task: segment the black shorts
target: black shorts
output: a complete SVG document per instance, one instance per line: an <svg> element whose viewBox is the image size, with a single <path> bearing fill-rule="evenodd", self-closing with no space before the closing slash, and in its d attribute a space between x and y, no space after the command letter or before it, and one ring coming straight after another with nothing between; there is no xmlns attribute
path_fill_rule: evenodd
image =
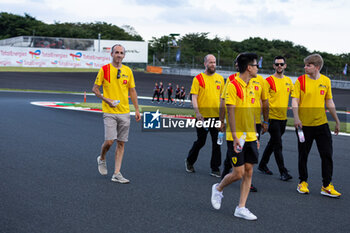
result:
<svg viewBox="0 0 350 233"><path fill-rule="evenodd" d="M258 163L258 159L259 153L258 155L257 141L247 142L245 142L243 149L243 151L237 154L233 149L233 141L227 141L228 154L231 154L231 163L234 167L238 167L244 165L245 163L256 164Z"/></svg>

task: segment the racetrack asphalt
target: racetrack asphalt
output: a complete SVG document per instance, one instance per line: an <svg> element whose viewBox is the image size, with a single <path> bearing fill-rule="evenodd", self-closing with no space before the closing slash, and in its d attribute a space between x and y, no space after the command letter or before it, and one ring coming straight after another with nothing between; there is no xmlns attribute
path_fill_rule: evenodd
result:
<svg viewBox="0 0 350 233"><path fill-rule="evenodd" d="M210 142L201 150L194 174L185 173L184 160L195 138L195 132L141 132L141 124L132 119L129 140L127 144L122 169L123 174L131 180L130 184L124 185L111 182L110 177L113 170L114 159L113 153L115 146L109 151L107 159L109 174L106 178L98 174L96 160L103 139L103 123L101 114L44 108L30 105L30 101L74 101L81 102L81 96L62 94L22 93L0 92L0 161L1 165L0 212L0 232L330 232L350 232L349 196L350 191L349 148L349 137L341 136L333 136L334 158L334 182L336 189L344 195L338 199L328 198L320 195L321 181L320 159L315 144L310 153L309 160L309 195L302 195L296 192L297 180L297 148L295 132L287 131L283 137L285 164L294 178L289 182L283 182L279 180L276 163L272 157L269 165L270 169L276 173L272 176L267 176L255 171L253 181L259 192L249 194L247 206L258 217L258 221L250 222L235 218L232 214L239 197L239 183L234 183L225 189L223 202L221 210L217 211L212 208L210 202L211 186L220 179L209 176L210 153L211 149ZM73 80L66 83L68 91L74 91L84 86L82 82ZM261 154L269 138L268 135L262 135L260 152ZM226 145L222 145L222 159L226 152Z"/></svg>

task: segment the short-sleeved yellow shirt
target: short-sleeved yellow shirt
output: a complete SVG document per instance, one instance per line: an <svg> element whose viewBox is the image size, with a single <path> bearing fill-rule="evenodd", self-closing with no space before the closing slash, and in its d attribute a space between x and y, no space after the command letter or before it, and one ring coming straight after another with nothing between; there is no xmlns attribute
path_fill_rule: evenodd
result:
<svg viewBox="0 0 350 233"><path fill-rule="evenodd" d="M247 85L240 77L236 77L232 82L228 83L226 91L226 97L225 99L226 105L235 105L235 112L234 110L235 117L236 135L238 138L242 136L244 131L246 133L246 141L257 141L256 133L254 117L255 117L254 107L253 107L256 100L256 93L254 89L254 85L250 81ZM229 141L233 141L231 130L229 126L229 121L227 118L227 122L226 139Z"/></svg>
<svg viewBox="0 0 350 233"><path fill-rule="evenodd" d="M266 80L268 84L269 102L269 119L282 120L286 120L287 118L287 113L289 100L289 96L294 90L294 86L290 78L286 76L283 76L283 78L278 78L272 75L266 79Z"/></svg>
<svg viewBox="0 0 350 233"><path fill-rule="evenodd" d="M219 117L220 97L223 91L225 83L224 82L224 78L220 75L216 73L210 76L203 73L201 73L193 79L191 90L191 94L198 95L197 102L198 100L198 107L199 111L203 117L208 118L215 117Z"/></svg>
<svg viewBox="0 0 350 233"><path fill-rule="evenodd" d="M110 107L106 102L102 101L102 110L104 113L121 114L130 113L128 93L129 95L129 89L135 87L135 83L133 73L131 69L127 66L123 65L120 69L115 68L112 64L107 64L100 69L96 78L95 84L103 87L103 96L110 99L116 100L120 100L120 103L115 107ZM120 79L117 78L118 74L118 70L120 70Z"/></svg>
<svg viewBox="0 0 350 233"><path fill-rule="evenodd" d="M256 75L258 76L256 78L252 78L249 82L251 82L251 85L253 85L255 93L256 93L256 101L252 104L254 109L255 114L255 118L256 124L261 124L261 100L266 100L268 99L268 95L267 88L268 88L266 80L260 75Z"/></svg>
<svg viewBox="0 0 350 233"><path fill-rule="evenodd" d="M299 109L298 107L299 117L301 121L303 126L318 126L324 124L328 122L326 115L325 106L325 99L332 99L331 82L329 78L321 74L320 78L316 80L312 79L306 74L299 77L295 83L294 87L295 87L292 97L300 99Z"/></svg>

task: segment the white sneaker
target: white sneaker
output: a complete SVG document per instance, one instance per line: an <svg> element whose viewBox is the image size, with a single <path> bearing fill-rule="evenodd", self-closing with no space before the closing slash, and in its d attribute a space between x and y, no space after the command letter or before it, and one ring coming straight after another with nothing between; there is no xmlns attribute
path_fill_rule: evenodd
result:
<svg viewBox="0 0 350 233"><path fill-rule="evenodd" d="M116 174L113 174L112 179L111 177L111 181L116 182L122 183L125 184L130 182L128 179L124 178L120 172Z"/></svg>
<svg viewBox="0 0 350 233"><path fill-rule="evenodd" d="M237 206L235 210L234 215L236 217L243 218L247 220L257 220L257 217L252 213L247 209L249 208L243 207L241 208Z"/></svg>
<svg viewBox="0 0 350 233"><path fill-rule="evenodd" d="M221 205L221 203L223 196L222 192L218 191L216 188L218 185L218 183L217 183L212 186L211 203L214 209L220 209Z"/></svg>
<svg viewBox="0 0 350 233"><path fill-rule="evenodd" d="M106 160L101 160L100 157L102 156L98 156L97 159L98 166L98 170L101 175L107 175L108 171L107 170Z"/></svg>

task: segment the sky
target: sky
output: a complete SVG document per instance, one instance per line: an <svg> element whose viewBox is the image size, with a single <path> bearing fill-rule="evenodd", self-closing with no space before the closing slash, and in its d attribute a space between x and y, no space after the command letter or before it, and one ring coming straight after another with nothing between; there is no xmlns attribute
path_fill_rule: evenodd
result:
<svg viewBox="0 0 350 233"><path fill-rule="evenodd" d="M250 37L258 37L270 40L274 39L291 41L296 45L304 46L311 52L315 51L326 52L335 54L350 53L350 1L346 0L222 0L103 0L96 1L78 0L0 0L0 12L5 12L22 15L26 13L45 23L64 22L106 22L118 26L131 25L144 40L150 40L154 37L159 37L173 33L179 33L180 37L190 33L209 32L209 38L219 37L224 40L229 39L235 41L241 41Z"/></svg>

